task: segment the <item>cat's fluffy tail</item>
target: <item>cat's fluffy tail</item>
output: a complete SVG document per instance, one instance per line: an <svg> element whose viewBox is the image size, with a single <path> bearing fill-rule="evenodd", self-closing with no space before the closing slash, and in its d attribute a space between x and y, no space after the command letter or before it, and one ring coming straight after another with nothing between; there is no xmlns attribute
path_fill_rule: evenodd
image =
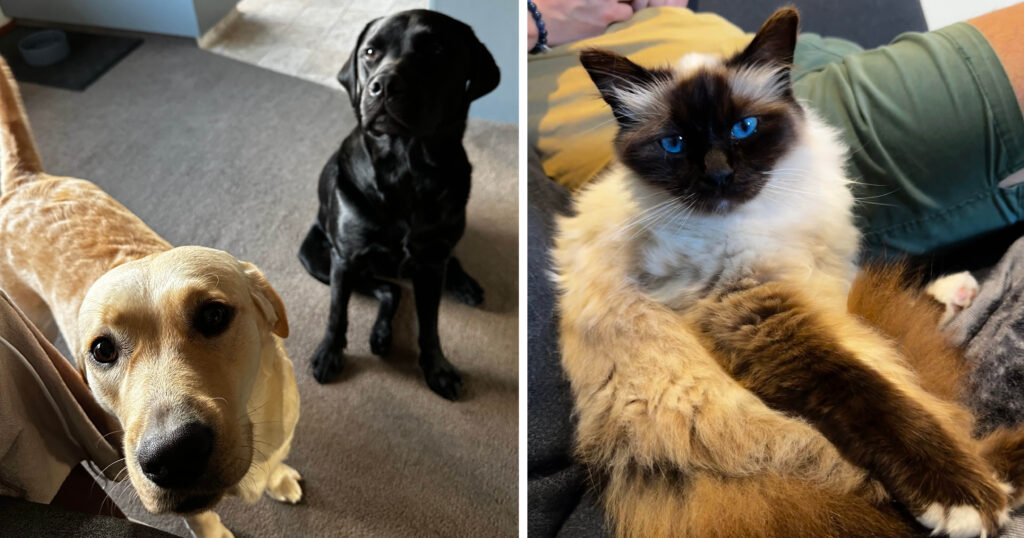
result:
<svg viewBox="0 0 1024 538"><path fill-rule="evenodd" d="M962 402L962 392L969 366L960 349L952 344L939 328L939 321L945 308L920 286L920 281L906 265L899 263L891 263L884 265L874 265L863 268L852 286L848 302L848 311L863 318L873 327L898 343L902 355L917 374L923 387L933 394L950 402ZM1000 479L1012 485L1011 509L1024 505L1024 427L998 429L978 441L980 454ZM972 432L974 419L963 409L954 427L963 432Z"/></svg>
<svg viewBox="0 0 1024 538"><path fill-rule="evenodd" d="M900 512L889 503L874 504L868 500L869 495L832 492L803 480L770 475L735 478L724 478L698 474L683 478L661 474L612 480L606 492L607 508L612 521L618 521L615 534L622 538L693 537L706 538L774 538L811 537L816 538L919 537L927 535L923 528L916 525L911 517Z"/></svg>
<svg viewBox="0 0 1024 538"><path fill-rule="evenodd" d="M939 321L944 308L920 287L920 279L902 262L891 262L884 264L876 264L863 267L854 282L848 297L848 309L850 313L861 317L870 325L889 338L899 342L901 353L918 375L923 388L946 401L959 402L967 367L961 353L939 329Z"/></svg>

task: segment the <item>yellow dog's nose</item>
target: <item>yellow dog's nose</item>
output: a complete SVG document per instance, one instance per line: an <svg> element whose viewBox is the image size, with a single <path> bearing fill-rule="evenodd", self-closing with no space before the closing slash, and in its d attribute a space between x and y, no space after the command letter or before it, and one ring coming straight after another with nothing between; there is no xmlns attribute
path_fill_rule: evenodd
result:
<svg viewBox="0 0 1024 538"><path fill-rule="evenodd" d="M185 488L195 484L206 468L214 447L215 435L211 427L196 421L192 421L178 426L168 433L158 433L145 436L136 453L136 457L145 476L159 487L167 489Z"/></svg>

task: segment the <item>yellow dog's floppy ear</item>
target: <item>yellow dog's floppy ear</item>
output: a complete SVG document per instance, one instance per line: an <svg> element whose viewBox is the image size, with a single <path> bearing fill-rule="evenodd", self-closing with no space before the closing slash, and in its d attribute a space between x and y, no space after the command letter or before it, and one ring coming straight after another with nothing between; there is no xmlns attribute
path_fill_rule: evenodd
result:
<svg viewBox="0 0 1024 538"><path fill-rule="evenodd" d="M250 280L252 298L257 307L272 328L274 334L286 339L289 334L289 328L284 305L279 296L256 266L250 263L242 262L246 274Z"/></svg>

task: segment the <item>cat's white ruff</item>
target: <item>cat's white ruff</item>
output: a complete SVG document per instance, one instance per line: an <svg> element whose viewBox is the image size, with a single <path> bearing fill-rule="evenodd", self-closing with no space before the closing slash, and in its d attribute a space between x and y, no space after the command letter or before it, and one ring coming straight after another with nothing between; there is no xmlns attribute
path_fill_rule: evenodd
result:
<svg viewBox="0 0 1024 538"><path fill-rule="evenodd" d="M853 222L853 196L848 186L850 182L841 165L845 160L845 150L836 132L805 107L806 122L798 122L797 138L790 151L778 161L765 187L751 200L718 214L667 214L648 225L648 239L638 251L637 272L644 275L645 289L655 300L680 309L703 296L714 282L751 276L752 272L793 282L805 282L819 292L833 294L845 307L845 297L856 271L859 234ZM607 173L625 178L632 187L640 211L659 211L655 206L666 198L622 165L616 165Z"/></svg>

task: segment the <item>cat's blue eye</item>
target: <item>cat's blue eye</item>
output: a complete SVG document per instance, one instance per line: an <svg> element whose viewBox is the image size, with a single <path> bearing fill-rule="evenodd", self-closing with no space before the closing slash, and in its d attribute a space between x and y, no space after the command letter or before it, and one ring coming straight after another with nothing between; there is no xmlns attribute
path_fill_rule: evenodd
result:
<svg viewBox="0 0 1024 538"><path fill-rule="evenodd" d="M756 117L748 117L741 120L733 125L731 131L732 136L736 139L743 139L748 137L755 132L758 124L758 121Z"/></svg>
<svg viewBox="0 0 1024 538"><path fill-rule="evenodd" d="M659 140L661 146L666 152L675 154L682 152L683 140L682 136L676 135L662 138Z"/></svg>

